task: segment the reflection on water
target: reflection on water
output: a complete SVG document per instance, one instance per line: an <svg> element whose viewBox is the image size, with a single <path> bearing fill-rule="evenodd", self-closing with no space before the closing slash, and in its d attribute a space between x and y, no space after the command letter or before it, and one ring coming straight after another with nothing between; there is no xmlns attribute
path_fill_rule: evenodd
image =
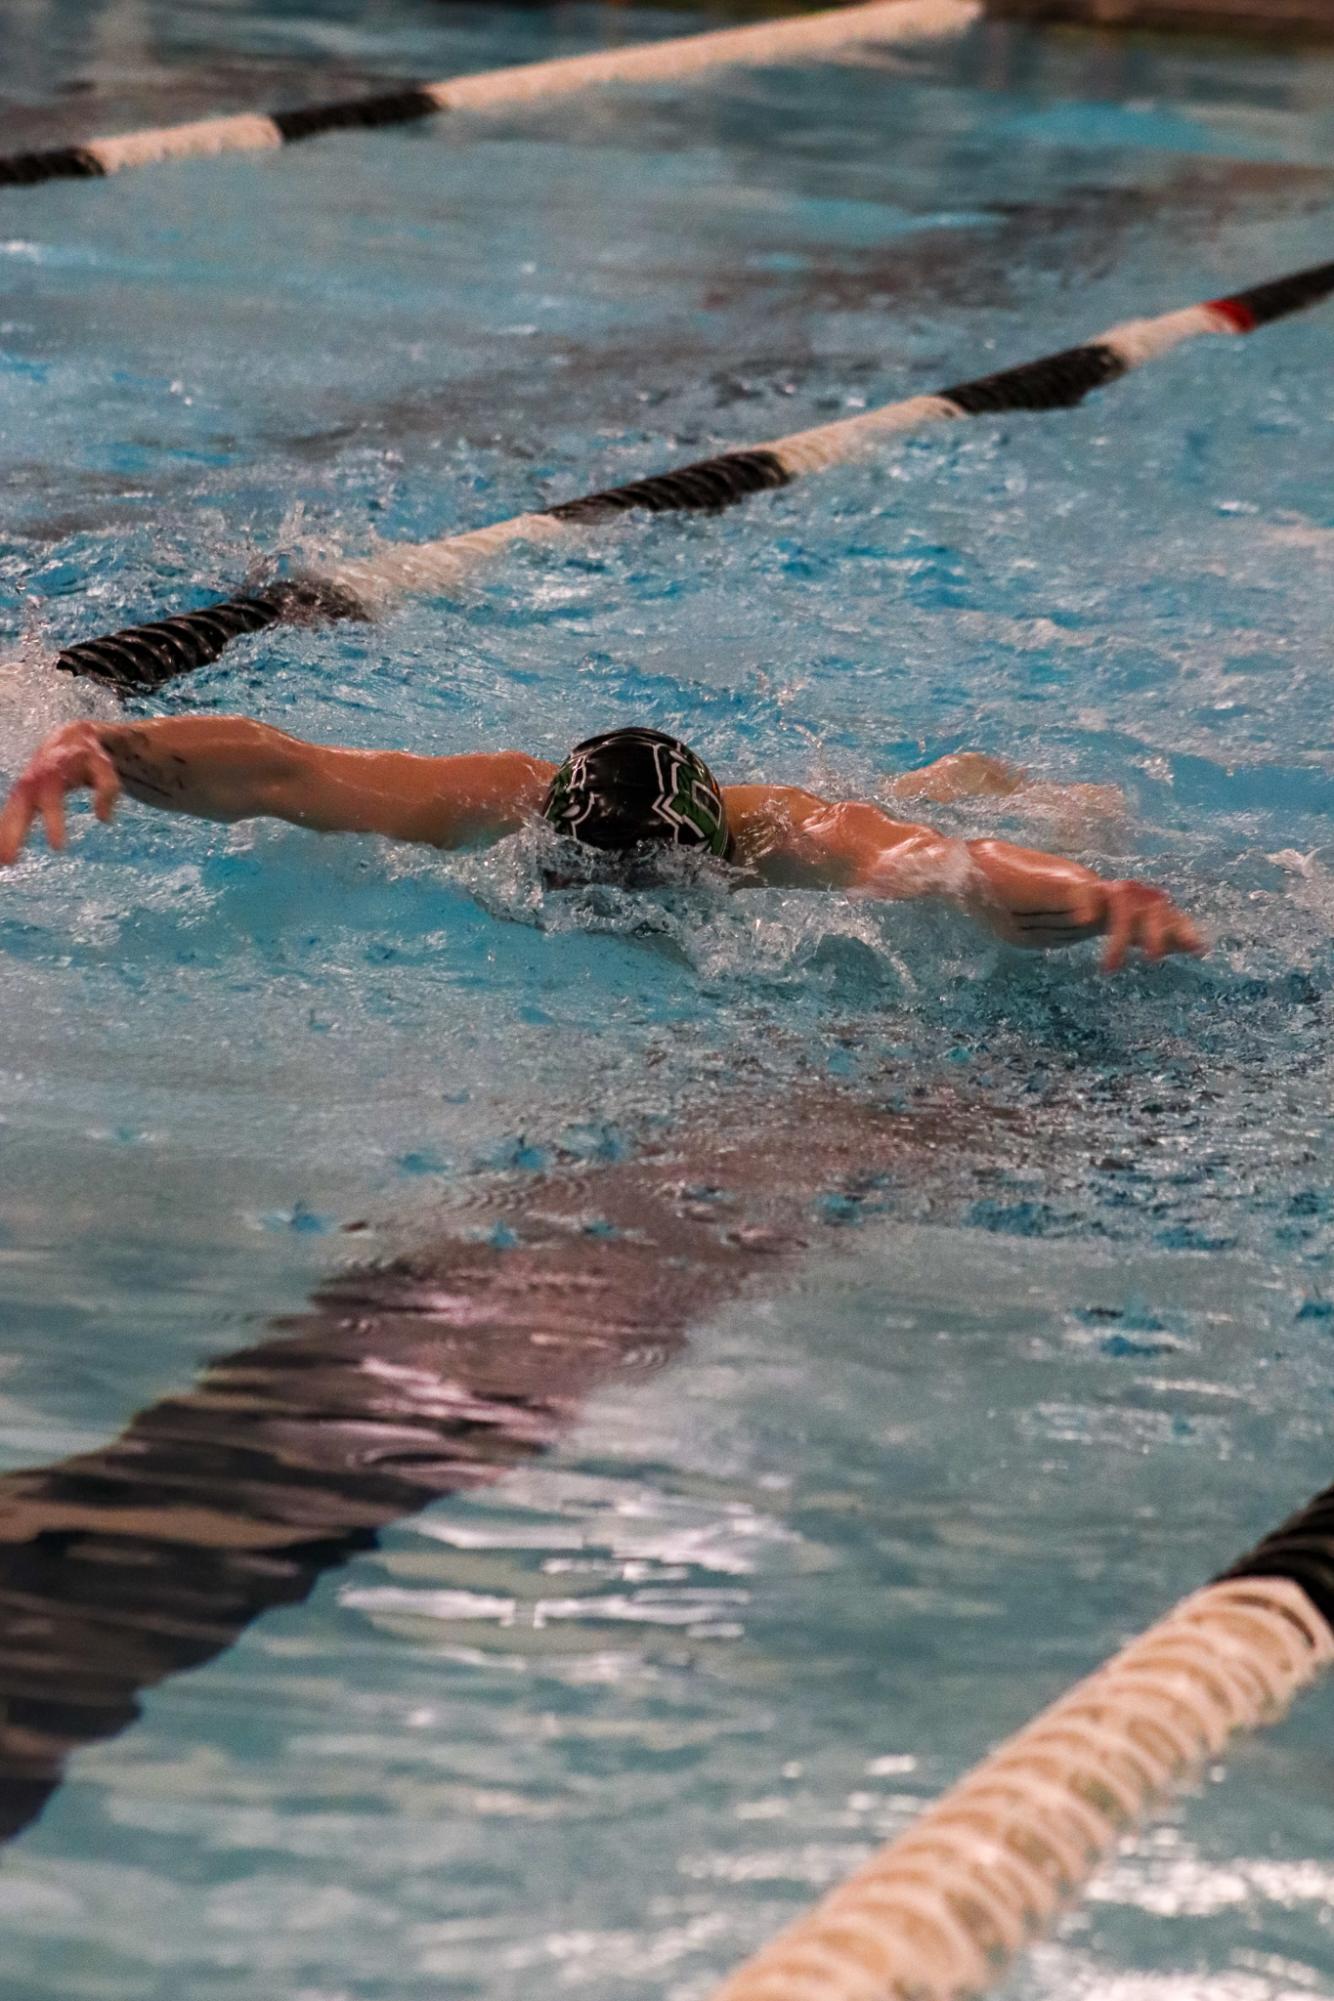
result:
<svg viewBox="0 0 1334 2001"><path fill-rule="evenodd" d="M824 1086L796 1092L781 1105L735 1097L714 1107L706 1132L685 1132L633 1158L495 1186L470 1208L466 1232L384 1265L354 1268L317 1290L308 1313L278 1322L267 1339L215 1361L193 1390L148 1406L105 1448L6 1477L0 1487L0 1835L15 1835L42 1810L73 1748L114 1735L136 1719L139 1695L168 1676L211 1660L264 1612L303 1601L321 1574L373 1545L379 1530L442 1495L476 1489L544 1450L598 1385L663 1366L693 1320L836 1224L895 1173L920 1173L939 1148L957 1149L965 1124L961 1106L898 1113Z"/></svg>

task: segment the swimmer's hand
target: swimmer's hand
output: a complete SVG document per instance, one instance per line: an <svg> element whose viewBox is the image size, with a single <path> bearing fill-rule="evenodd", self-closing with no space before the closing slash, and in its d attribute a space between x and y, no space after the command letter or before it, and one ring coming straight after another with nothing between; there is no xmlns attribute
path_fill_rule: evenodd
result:
<svg viewBox="0 0 1334 2001"><path fill-rule="evenodd" d="M91 789L97 818L109 822L121 792L121 779L94 723L77 721L58 730L44 741L12 788L0 816L0 867L14 862L22 850L32 828L40 816L50 846L56 850L64 848L66 833L65 797L79 790Z"/></svg>
<svg viewBox="0 0 1334 2001"><path fill-rule="evenodd" d="M1105 938L1100 967L1109 974L1120 969L1134 950L1153 963L1175 953L1201 955L1207 947L1197 927L1177 908L1164 890L1134 879L1106 881L1095 878L1087 884L1071 886L1065 901L1058 907L1008 910L998 930L1017 946L1033 949L1059 948L1092 937Z"/></svg>
<svg viewBox="0 0 1334 2001"><path fill-rule="evenodd" d="M962 843L967 859L967 876L959 876L956 900L1007 942L1026 949L1057 949L1099 936L1105 940L1101 968L1109 974L1123 967L1132 950L1155 962L1175 953L1199 954L1206 948L1198 928L1178 909L1165 891L1136 879L1107 880L1073 860L991 839ZM893 850L886 861L892 873L896 856Z"/></svg>

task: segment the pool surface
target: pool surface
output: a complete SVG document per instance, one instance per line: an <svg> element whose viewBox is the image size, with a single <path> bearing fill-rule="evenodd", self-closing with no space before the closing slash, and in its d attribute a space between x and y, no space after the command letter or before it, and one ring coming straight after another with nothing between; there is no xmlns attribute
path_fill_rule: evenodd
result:
<svg viewBox="0 0 1334 2001"><path fill-rule="evenodd" d="M415 599L375 626L263 633L162 695L161 713L244 710L308 737L445 752L510 743L552 758L592 730L640 720L689 736L719 773L881 798L896 772L966 745L1016 760L1041 784L936 816L1160 880L1211 932L1210 956L1101 979L1091 948L1039 960L1001 951L951 915L699 881L640 895L543 890L534 838L455 857L256 824L219 829L126 808L0 882L0 1835L0 2001L692 2001L995 1743L1334 1476L1330 1018L1334 981L1330 312L1236 340L1196 343L1065 414L950 426L713 519L639 519L564 550L516 551L452 602ZM12 774L46 727L111 702L50 669L59 646L228 593L277 554L296 565L465 528L1049 352L1125 320L1231 291L1330 257L1334 58L1186 40L1117 40L992 24L947 44L641 91L0 195L0 767ZM1018 2001L1281 2001L1334 1994L1333 1736L1326 1687L1133 1843L1001 1991ZM28 2L0 19L0 103L13 147L327 96L705 25L664 11Z"/></svg>

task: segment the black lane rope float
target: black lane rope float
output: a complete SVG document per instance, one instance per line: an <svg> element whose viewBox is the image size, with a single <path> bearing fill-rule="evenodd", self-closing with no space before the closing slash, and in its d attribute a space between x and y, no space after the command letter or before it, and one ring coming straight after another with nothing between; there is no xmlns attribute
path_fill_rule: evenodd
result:
<svg viewBox="0 0 1334 2001"><path fill-rule="evenodd" d="M862 4L794 18L451 78L288 111L214 118L88 140L82 144L0 156L0 187L28 187L56 179L105 177L129 168L182 158L274 149L337 131L363 130L410 123L452 111L491 112L596 86L673 81L725 66L802 60L857 43L909 42L962 32L980 13L979 0L870 0Z"/></svg>
<svg viewBox="0 0 1334 2001"><path fill-rule="evenodd" d="M711 2001L965 2001L998 1983L1017 1953L1035 1940L1149 1811L1216 1758L1234 1733L1277 1719L1295 1695L1334 1663L1334 1486L1324 1491L1208 1586L1192 1595L992 1753L857 1872L728 1977Z"/></svg>
<svg viewBox="0 0 1334 2001"><path fill-rule="evenodd" d="M386 543L371 555L339 564L326 576L287 578L166 619L129 627L64 649L55 663L64 671L98 680L124 694L147 693L218 658L234 639L278 624L372 618L399 594L452 592L472 569L514 542L561 542L573 533L613 521L628 512L718 512L754 494L786 486L799 477L855 458L883 439L961 417L1063 409L1188 340L1206 334L1243 334L1326 299L1334 292L1333 261L1210 302L1119 325L1092 341L1012 368L749 448L737 450L466 532L419 544Z"/></svg>

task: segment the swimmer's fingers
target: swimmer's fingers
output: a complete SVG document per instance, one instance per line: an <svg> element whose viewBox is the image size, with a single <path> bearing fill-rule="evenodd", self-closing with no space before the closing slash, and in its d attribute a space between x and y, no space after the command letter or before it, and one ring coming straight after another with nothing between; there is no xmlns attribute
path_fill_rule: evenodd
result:
<svg viewBox="0 0 1334 2001"><path fill-rule="evenodd" d="M63 790L49 778L29 773L19 779L12 790L0 819L0 866L12 863L20 854L37 819L41 818L50 844L54 849L63 846L64 834Z"/></svg>
<svg viewBox="0 0 1334 2001"><path fill-rule="evenodd" d="M15 784L0 815L0 867L14 862L22 850L36 815L36 805L30 789L22 779Z"/></svg>
<svg viewBox="0 0 1334 2001"><path fill-rule="evenodd" d="M1119 883L1105 885L1104 920L1104 934L1106 941L1101 958L1102 971L1109 973L1119 970L1124 964L1135 932L1136 915L1131 898L1125 893L1131 885Z"/></svg>
<svg viewBox="0 0 1334 2001"><path fill-rule="evenodd" d="M1141 944L1147 958L1156 960L1171 954L1202 955L1206 949L1206 942L1198 927L1169 901L1151 915L1150 933Z"/></svg>
<svg viewBox="0 0 1334 2001"><path fill-rule="evenodd" d="M53 775L42 780L38 792L38 802L48 843L53 850L62 850L65 844L66 820L64 807L65 787L59 776Z"/></svg>
<svg viewBox="0 0 1334 2001"><path fill-rule="evenodd" d="M1106 940L1101 962L1104 972L1119 971L1132 948L1140 950L1149 961L1156 961L1177 952L1198 954L1204 950L1204 941L1196 926L1175 907L1166 892L1130 879L1102 885L1104 900L1104 929Z"/></svg>
<svg viewBox="0 0 1334 2001"><path fill-rule="evenodd" d="M119 775L113 762L101 741L97 740L90 748L88 782L92 787L94 811L98 819L104 823L109 822L112 818L121 788Z"/></svg>
<svg viewBox="0 0 1334 2001"><path fill-rule="evenodd" d="M37 818L41 818L50 846L57 850L64 848L66 832L65 796L85 786L93 791L95 812L104 821L111 817L121 786L115 767L93 725L79 722L56 732L40 747L13 788L0 817L0 866L17 859Z"/></svg>

